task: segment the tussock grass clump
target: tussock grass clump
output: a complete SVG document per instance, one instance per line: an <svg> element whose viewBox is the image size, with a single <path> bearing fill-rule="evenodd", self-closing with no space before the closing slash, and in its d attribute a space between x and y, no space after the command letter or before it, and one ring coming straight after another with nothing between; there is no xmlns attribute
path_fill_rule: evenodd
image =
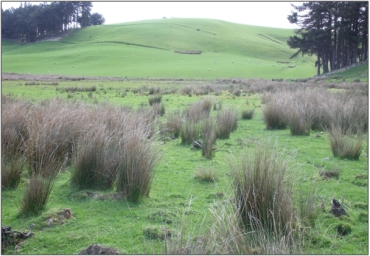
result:
<svg viewBox="0 0 370 256"><path fill-rule="evenodd" d="M189 145L193 143L193 141L198 139L200 135L200 131L201 129L200 124L190 120L188 120L184 122L183 121L180 134L181 138L181 143Z"/></svg>
<svg viewBox="0 0 370 256"><path fill-rule="evenodd" d="M32 111L29 115L27 121L27 127L29 135L28 139L24 144L25 154L27 158L30 174L35 173L44 177L48 177L52 178L56 176L60 170L64 167L71 154L74 143L80 131L80 122L83 123L83 118L78 111L78 104L72 104L59 100L53 100L44 102L37 106L33 107Z"/></svg>
<svg viewBox="0 0 370 256"><path fill-rule="evenodd" d="M287 160L283 159L282 156L277 153L277 149L270 145L264 147L258 146L253 156L243 153L240 159L231 159L229 165L232 175L235 198L238 214L240 217L241 223L246 231L262 231L271 235L280 237L289 235L293 231L295 220L295 215L291 196L293 191L292 183L288 180L286 175L287 169Z"/></svg>
<svg viewBox="0 0 370 256"><path fill-rule="evenodd" d="M301 102L294 102L287 107L287 122L292 136L293 135L300 135L309 136L310 134L311 129L313 121L313 114L309 105Z"/></svg>
<svg viewBox="0 0 370 256"><path fill-rule="evenodd" d="M165 112L165 105L163 103L159 104L160 103L155 103L151 106L153 107L153 112L154 110L155 115L160 116L164 116Z"/></svg>
<svg viewBox="0 0 370 256"><path fill-rule="evenodd" d="M119 164L118 171L117 190L124 193L129 201L134 202L138 202L142 197L149 196L149 194L154 174L154 167L159 158L159 151L153 148L144 131L140 126L132 130L122 138L122 152L123 152L121 160Z"/></svg>
<svg viewBox="0 0 370 256"><path fill-rule="evenodd" d="M183 121L181 114L179 110L177 110L170 112L167 116L167 121L166 126L168 130L172 135L174 138L178 138L180 135L180 133Z"/></svg>
<svg viewBox="0 0 370 256"><path fill-rule="evenodd" d="M157 104L161 103L162 97L162 95L153 95L155 96L151 96L147 99L149 100L149 105L152 106L154 105L152 104Z"/></svg>
<svg viewBox="0 0 370 256"><path fill-rule="evenodd" d="M242 119L247 120L249 120L253 118L254 112L256 110L252 109L250 110L243 110L242 113Z"/></svg>
<svg viewBox="0 0 370 256"><path fill-rule="evenodd" d="M353 135L351 131L345 131L340 127L336 125L332 125L328 131L328 135L330 142L330 146L334 157L345 158L351 160L358 160L361 154L362 139L362 133L357 134L357 137Z"/></svg>
<svg viewBox="0 0 370 256"><path fill-rule="evenodd" d="M194 86L185 86L181 88L181 93L185 95L191 96L192 94L192 92L194 88Z"/></svg>
<svg viewBox="0 0 370 256"><path fill-rule="evenodd" d="M107 131L105 131L103 125L93 130L89 131L84 135L79 138L73 159L73 171L71 181L81 189L86 189L90 188L97 189L106 189L113 188L117 171L119 158L122 152L118 151L116 144L115 138L111 136Z"/></svg>
<svg viewBox="0 0 370 256"><path fill-rule="evenodd" d="M158 87L153 87L155 86L149 88L149 93L150 95L159 94L161 93L161 88L157 86Z"/></svg>
<svg viewBox="0 0 370 256"><path fill-rule="evenodd" d="M286 114L285 103L283 100L276 98L270 100L263 109L263 112L264 120L266 124L266 129L268 130L281 129L286 129L287 125L287 119Z"/></svg>
<svg viewBox="0 0 370 256"><path fill-rule="evenodd" d="M210 159L212 158L212 153L214 150L213 145L214 145L216 141L217 129L216 125L213 119L209 118L203 122L202 127L202 142L203 140L202 147L202 154L205 158Z"/></svg>
<svg viewBox="0 0 370 256"><path fill-rule="evenodd" d="M14 156L11 158L2 157L1 162L1 188L4 189L12 189L17 188L19 184L21 179L22 171L25 161L24 157L20 156Z"/></svg>
<svg viewBox="0 0 370 256"><path fill-rule="evenodd" d="M243 225L240 225L241 221L234 198L227 196L226 199L215 203L210 206L211 218L210 224L203 228L204 223L199 223L202 227L201 231L197 233L190 231L183 220L176 224L180 226L175 228L176 232L173 232L171 239L166 242L164 254L179 254L206 255L210 254L221 255L245 255L260 254L264 255L275 254L301 254L301 234L293 232L287 235L282 234L274 236L262 229L260 230L247 231Z"/></svg>
<svg viewBox="0 0 370 256"><path fill-rule="evenodd" d="M96 90L96 86L94 85L95 86L87 87L76 87L78 86L72 87L67 87L65 88L65 92L71 93L78 92L95 92Z"/></svg>
<svg viewBox="0 0 370 256"><path fill-rule="evenodd" d="M212 105L212 99L210 98L206 98L204 99L196 102L192 104L186 109L184 110L183 115L186 120L190 120L194 122L199 122L209 117L210 112Z"/></svg>
<svg viewBox="0 0 370 256"><path fill-rule="evenodd" d="M28 183L24 191L24 195L20 210L20 215L35 215L40 213L44 209L46 205L51 192L52 186L52 179L43 177L37 174L32 174L29 179Z"/></svg>
<svg viewBox="0 0 370 256"><path fill-rule="evenodd" d="M28 139L28 132L26 124L27 120L27 117L30 105L26 103L14 100L15 101L7 100L5 99L2 105L2 118L1 141L1 184L2 188L9 189L16 188L20 181L23 167L25 162L23 146L25 141Z"/></svg>
<svg viewBox="0 0 370 256"><path fill-rule="evenodd" d="M217 117L217 126L218 124L217 138L224 139L228 139L230 136L231 132L235 131L237 128L237 111L234 110L229 108L226 108L226 109L219 111Z"/></svg>

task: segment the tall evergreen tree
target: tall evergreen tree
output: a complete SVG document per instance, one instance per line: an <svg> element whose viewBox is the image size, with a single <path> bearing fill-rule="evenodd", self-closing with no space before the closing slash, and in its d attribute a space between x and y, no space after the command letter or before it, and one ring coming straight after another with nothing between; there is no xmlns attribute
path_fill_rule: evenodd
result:
<svg viewBox="0 0 370 256"><path fill-rule="evenodd" d="M293 58L299 54L317 55L317 60L315 64L317 67L317 73L319 76L321 68L324 73L353 64L360 60L366 60L368 55L368 2L333 2L305 2L299 6L292 5L295 10L287 17L291 23L296 24L301 27L296 32L297 35L290 38L287 43L291 48L299 50L290 58Z"/></svg>
<svg viewBox="0 0 370 256"><path fill-rule="evenodd" d="M90 25L91 16L92 2L84 1L75 1L73 2L62 1L58 2L52 2L49 4L45 2L39 5L32 5L31 2L25 2L21 3L20 7L15 9L1 10L2 14L1 20L2 24L2 28L1 32L3 38L14 39L23 42L31 42L49 37L58 36L67 32L73 28L83 28ZM104 24L104 19L101 15L100 20Z"/></svg>

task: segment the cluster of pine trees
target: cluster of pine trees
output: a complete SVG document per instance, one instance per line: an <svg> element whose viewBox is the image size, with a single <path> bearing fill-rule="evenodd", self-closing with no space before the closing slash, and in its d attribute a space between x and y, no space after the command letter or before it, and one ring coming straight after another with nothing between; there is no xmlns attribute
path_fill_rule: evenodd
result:
<svg viewBox="0 0 370 256"><path fill-rule="evenodd" d="M4 11L3 8L1 14L2 32L2 38L18 40L22 42L33 42L47 38L63 35L72 29L81 28L93 25L102 25L105 21L104 17L98 13L91 14L92 2L78 1L69 2L63 1L59 2L52 2L49 4L45 3L38 5L32 5L28 2L26 2L18 8L11 8Z"/></svg>
<svg viewBox="0 0 370 256"><path fill-rule="evenodd" d="M316 66L318 76L321 68L324 74L325 73L354 64L359 61L367 60L368 56L368 2L346 2L340 1L322 2L319 1L315 2L306 2L299 6L293 5L295 11L287 17L290 23L296 24L301 28L296 31L297 36L290 37L287 43L291 48L299 50L290 58L296 57L299 53L317 56Z"/></svg>

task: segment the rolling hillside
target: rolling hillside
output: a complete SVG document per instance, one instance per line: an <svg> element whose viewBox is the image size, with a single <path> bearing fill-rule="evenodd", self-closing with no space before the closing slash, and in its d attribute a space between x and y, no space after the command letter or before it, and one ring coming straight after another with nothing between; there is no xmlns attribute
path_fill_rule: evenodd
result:
<svg viewBox="0 0 370 256"><path fill-rule="evenodd" d="M8 72L38 74L56 74L67 75L100 76L171 78L228 78L232 77L247 78L305 78L315 75L314 58L306 56L288 59L295 51L286 45L287 38L295 33L290 29L279 29L237 24L218 20L200 19L172 19L150 20L118 24L89 27L75 32L59 41L38 42L23 45L2 41L2 72ZM202 54L179 54L174 51L202 51Z"/></svg>

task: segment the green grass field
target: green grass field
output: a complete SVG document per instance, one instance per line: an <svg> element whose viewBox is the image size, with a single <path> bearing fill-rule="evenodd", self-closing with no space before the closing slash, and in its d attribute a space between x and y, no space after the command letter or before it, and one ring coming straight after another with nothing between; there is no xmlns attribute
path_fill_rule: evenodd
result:
<svg viewBox="0 0 370 256"><path fill-rule="evenodd" d="M19 188L12 190L2 190L2 226L11 225L13 230L23 231L35 222L34 236L22 242L17 254L76 254L93 243L114 248L125 254L163 254L167 248L166 242L146 238L144 230L166 227L174 233L183 233L185 239L192 241L199 236L214 222L210 210L223 204L233 195L232 178L227 164L232 155L238 157L242 151L253 150L258 143L276 142L281 152L289 160L288 177L295 184L293 198L297 208L299 203L299 190L315 191L315 201L313 207L320 208L323 202L325 212L321 211L313 224L306 228L307 238L303 247L303 254L368 254L368 141L365 133L359 160L347 160L334 157L331 151L327 132L314 131L308 136L292 136L289 130L267 130L263 117L262 91L257 90L276 78L293 79L315 76L314 59L307 56L289 60L294 51L286 47L286 41L293 31L286 29L275 29L242 25L214 20L190 19L165 19L91 27L76 32L58 42L42 42L20 45L4 40L2 46L2 72L88 76L110 76L128 78L120 81L97 80L13 81L2 81L2 95L28 100L37 105L44 100L57 98L94 104L110 104L120 107L125 106L137 109L141 106L148 106L149 91L150 87L160 87L166 114L158 119L164 123L172 110L183 110L190 104L209 97L215 102L222 102L223 108L230 107L238 111L238 127L228 139L217 139L215 155L211 160L205 159L200 151L181 144L181 139L161 139L158 134L153 144L160 149L162 157L155 167L155 174L149 197L136 204L122 200L90 198L85 192L91 192L109 195L114 191L78 190L70 184L72 169L71 165L56 178L46 209L39 216L23 217L18 214L28 176L25 169ZM273 83L265 91L274 91L274 86L280 85L292 88L301 86L331 88L333 83L342 91L351 91L357 84L346 84L367 72L367 65L362 65L341 73L341 77L315 83L305 83L287 82L283 84ZM217 88L222 85L223 90L205 95L187 95L180 92L186 86ZM342 201L350 217L336 218L330 213L332 197ZM72 218L48 227L47 220L65 208L69 208L73 214ZM218 177L215 182L204 182L195 178L196 170L212 168ZM346 236L339 236L336 229L339 224L349 224L353 230ZM319 175L322 170L339 170L339 178L325 178ZM96 92L66 92L68 88L88 88L96 85ZM253 119L244 121L241 117L241 111L255 109ZM234 88L243 88L246 84L251 88L255 88L255 92L242 91L240 97L233 94ZM189 51L202 50L202 55L175 54L175 50ZM14 247L10 246L2 253L14 254ZM211 110L211 117L217 116L217 110ZM227 78L255 78L248 80ZM144 78L170 78L165 80ZM295 68L286 67L295 64Z"/></svg>
<svg viewBox="0 0 370 256"><path fill-rule="evenodd" d="M288 38L294 34L292 29L281 29L242 25L215 20L199 19L165 19L90 27L77 31L57 42L39 42L22 45L18 45L10 42L3 42L2 51L2 72L12 72L36 74L53 74L95 76L102 76L172 78L201 78L205 79L224 78L263 78L267 79L276 78L307 78L315 75L314 58L306 56L288 59L296 52L285 44ZM186 51L202 51L202 55L177 54L175 50Z"/></svg>

